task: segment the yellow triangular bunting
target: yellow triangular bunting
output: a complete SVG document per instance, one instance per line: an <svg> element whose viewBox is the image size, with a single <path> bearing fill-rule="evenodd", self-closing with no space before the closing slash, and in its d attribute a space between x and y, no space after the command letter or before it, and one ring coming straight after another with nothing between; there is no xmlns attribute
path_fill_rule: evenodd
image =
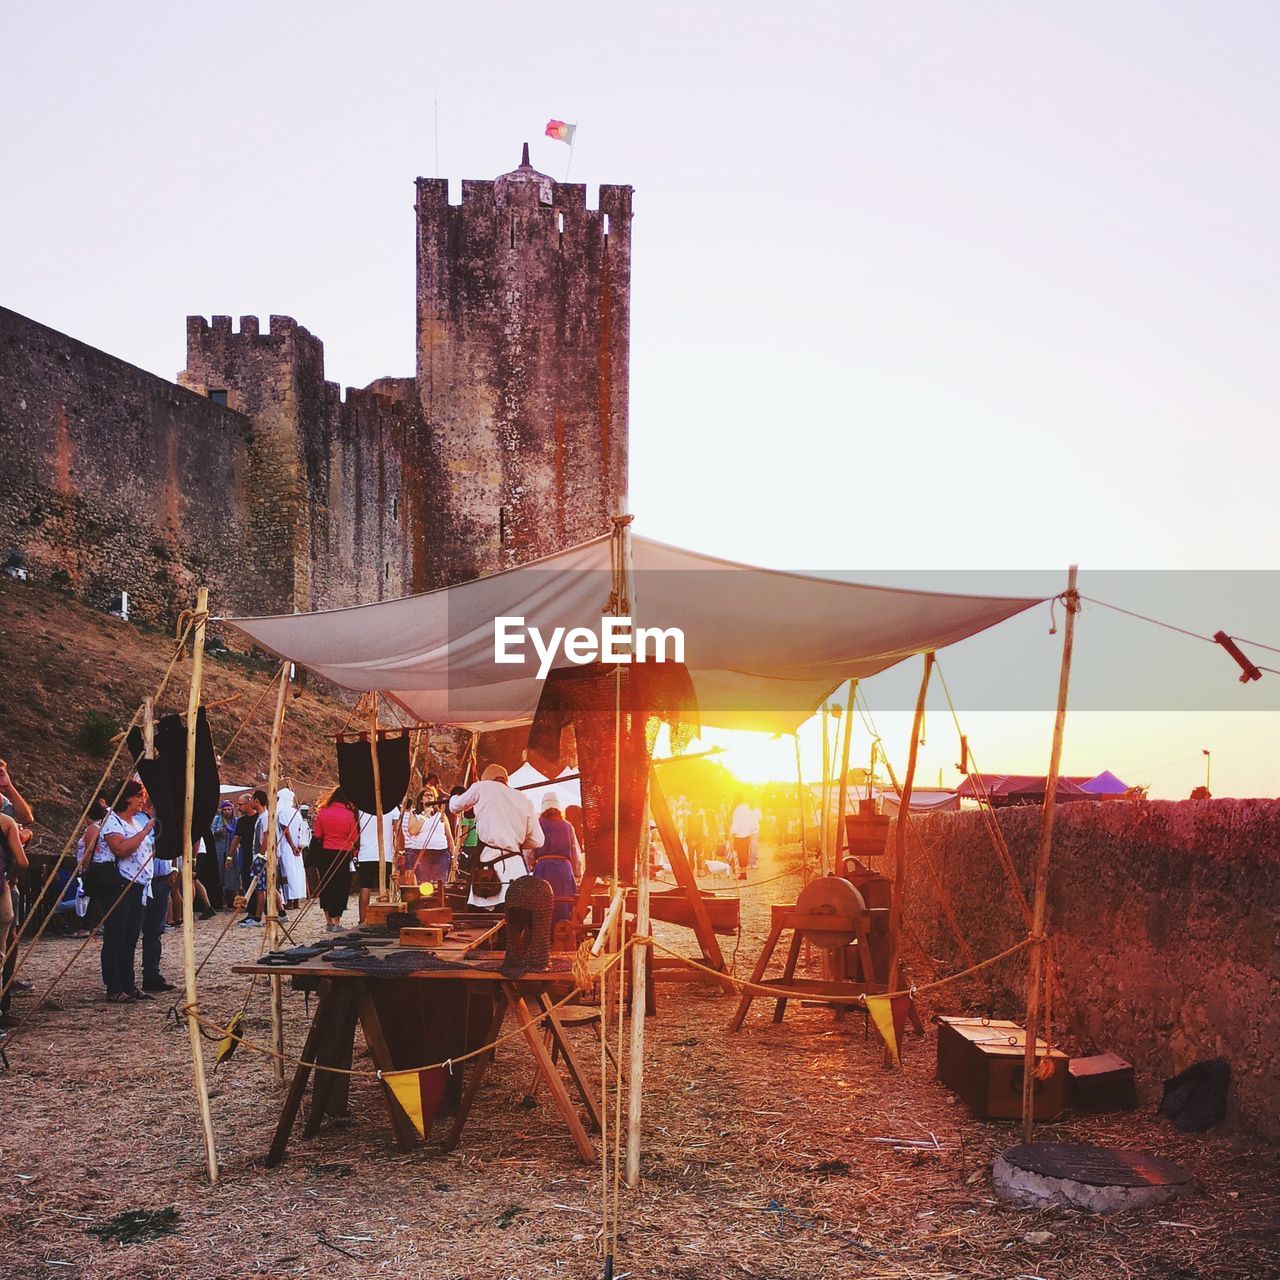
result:
<svg viewBox="0 0 1280 1280"><path fill-rule="evenodd" d="M234 1016L226 1029L226 1033L219 1042L215 1057L215 1067L229 1058L234 1052L238 1045L244 1018L243 1011Z"/></svg>
<svg viewBox="0 0 1280 1280"><path fill-rule="evenodd" d="M390 1097L410 1121L420 1137L425 1140L444 1094L449 1073L443 1066L422 1069L380 1073L380 1078L388 1090Z"/></svg>
<svg viewBox="0 0 1280 1280"><path fill-rule="evenodd" d="M426 1132L423 1109L422 1085L419 1071L387 1072L381 1073L381 1080L388 1089L392 1097L413 1125L420 1137L425 1138Z"/></svg>
<svg viewBox="0 0 1280 1280"><path fill-rule="evenodd" d="M894 1064L900 1066L900 1061L892 1000L888 997L879 995L866 995L865 1001L872 1020L885 1043Z"/></svg>

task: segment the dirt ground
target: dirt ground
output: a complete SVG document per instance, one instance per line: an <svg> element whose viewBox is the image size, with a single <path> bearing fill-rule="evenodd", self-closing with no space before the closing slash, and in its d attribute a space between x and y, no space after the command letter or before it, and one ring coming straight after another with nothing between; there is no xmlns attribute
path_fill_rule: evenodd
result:
<svg viewBox="0 0 1280 1280"><path fill-rule="evenodd" d="M45 588L0 577L0 758L7 759L16 782L38 816L31 854L57 856L110 758L112 748L101 741L87 746L83 736L96 719L106 737L124 728L144 697L154 694L176 648L173 636L124 622ZM223 781L253 787L265 782L273 704L270 687L276 665L212 650L204 666L204 699L215 746L224 756ZM332 736L344 726L350 709L310 688L291 698L283 736L282 757L287 763L288 783L307 793L334 780ZM178 661L155 708L157 716L186 711L191 662ZM126 762L118 761L107 781L113 786L123 779Z"/></svg>
<svg viewBox="0 0 1280 1280"><path fill-rule="evenodd" d="M1153 1114L1158 1082L1142 1081L1143 1107L1124 1116L1072 1116L1038 1129L1038 1138L1143 1147L1182 1164L1196 1174L1196 1194L1143 1214L1104 1216L1007 1206L993 1196L989 1168L998 1151L1018 1140L1014 1124L976 1121L934 1078L934 1033L907 1042L903 1072L886 1073L879 1044L858 1013L838 1023L827 1009L791 1006L779 1027L758 1002L740 1035L727 1033L733 1002L711 988L663 985L658 1018L650 1023L642 1185L623 1195L616 1274L660 1280L995 1277L1176 1279L1280 1276L1280 1160L1275 1149L1242 1135L1183 1136ZM215 1188L206 1184L185 1029L166 1017L164 1002L117 1008L104 1003L91 946L50 1001L9 1043L11 1071L0 1074L0 1275L19 1278L421 1277L466 1279L599 1276L600 1169L580 1164L545 1095L533 1110L521 1106L530 1064L522 1044L501 1049L457 1152L395 1151L376 1081L358 1078L351 1090L352 1120L329 1125L308 1142L297 1131L283 1166L262 1167L281 1099L266 1059L242 1049L212 1077L212 1104L223 1173ZM222 1021L240 1005L245 983L229 965L257 953L259 932L232 928L202 977L202 1003ZM794 900L798 877L745 888L737 972L748 972L762 940L769 901ZM107 1243L90 1232L124 1210L176 1208L175 1232L140 1244ZM77 943L56 937L31 962L37 993L18 998L16 1012L29 1008ZM303 995L286 991L287 1044L296 1053L305 1030ZM248 1035L266 1040L266 995L260 983L251 1000ZM207 955L225 918L198 925L198 955ZM180 975L180 934L165 939L167 976ZM597 1079L598 1049L584 1029L584 1059ZM305 940L322 927L313 910L299 928ZM659 925L659 937L688 944L687 932Z"/></svg>

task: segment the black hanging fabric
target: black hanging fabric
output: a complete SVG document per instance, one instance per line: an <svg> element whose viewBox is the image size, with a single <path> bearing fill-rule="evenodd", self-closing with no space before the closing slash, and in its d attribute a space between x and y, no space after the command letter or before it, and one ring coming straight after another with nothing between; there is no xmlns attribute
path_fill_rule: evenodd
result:
<svg viewBox="0 0 1280 1280"><path fill-rule="evenodd" d="M659 726L664 723L670 728L673 752L682 751L697 735L700 727L696 696L687 668L682 663L594 664L554 669L546 679L529 736L529 752L552 768L552 777L560 768L561 736L566 725L573 724L583 802L585 875L607 877L613 874L615 770L618 777L618 832L619 874L628 882L634 881L641 840L648 769Z"/></svg>
<svg viewBox="0 0 1280 1280"><path fill-rule="evenodd" d="M127 734L127 749L137 762L136 769L155 806L157 825L155 857L172 861L180 857L184 816L187 732L181 716L175 714L162 717L156 722L154 738L155 758L142 760L144 745L142 730L136 727ZM217 811L220 794L220 782L216 756L205 710L202 706L197 713L195 744L195 780L192 823L193 840L207 831Z"/></svg>
<svg viewBox="0 0 1280 1280"><path fill-rule="evenodd" d="M352 741L339 740L337 744L337 768L339 784L346 795L357 808L366 813L374 813L377 809L373 779L372 759L367 734ZM410 736L407 730L395 730L379 734L377 749L381 789L382 811L386 813L400 804L409 786L410 772Z"/></svg>

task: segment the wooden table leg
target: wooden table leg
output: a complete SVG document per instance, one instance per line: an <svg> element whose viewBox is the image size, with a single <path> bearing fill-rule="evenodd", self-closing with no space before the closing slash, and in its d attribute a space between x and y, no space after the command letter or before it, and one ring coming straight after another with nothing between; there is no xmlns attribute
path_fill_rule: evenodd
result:
<svg viewBox="0 0 1280 1280"><path fill-rule="evenodd" d="M520 1022L525 1040L549 1088L552 1098L566 1123L580 1156L588 1163L594 1163L597 1155L594 1145L580 1119L562 1080L541 1037L539 1028L519 989L513 983L503 983L504 988Z"/></svg>
<svg viewBox="0 0 1280 1280"><path fill-rule="evenodd" d="M335 1065L349 1070L353 1067L355 1033L358 1022L358 998L368 985L362 981L353 991L353 995L345 1011L342 1031L338 1042L339 1056ZM333 1084L325 1114L331 1117L346 1117L349 1113L349 1095L351 1076L344 1073L333 1073Z"/></svg>
<svg viewBox="0 0 1280 1280"><path fill-rule="evenodd" d="M326 1020L327 1024L317 1045L314 1060L318 1068L342 1066L344 1056L344 1038L349 1046L354 1036L355 979L336 980L332 1008ZM303 1131L304 1138L315 1137L331 1107L339 1074L331 1071L317 1069L312 1091L311 1105Z"/></svg>
<svg viewBox="0 0 1280 1280"><path fill-rule="evenodd" d="M494 1050L490 1049L475 1060L471 1075L464 1090L453 1125L440 1149L447 1152L456 1148L468 1115L494 1056ZM503 984L495 994L493 1015L485 1043L494 1042L500 1033L509 1002L506 990L507 984Z"/></svg>
<svg viewBox="0 0 1280 1280"><path fill-rule="evenodd" d="M758 984L764 976L776 945L780 938L783 926L780 919L775 919L768 937L750 979L753 984ZM752 992L744 991L730 1025L730 1032L736 1032L741 1028L754 997Z"/></svg>
<svg viewBox="0 0 1280 1280"><path fill-rule="evenodd" d="M598 1099L592 1093L566 1033L566 1029L553 1008L554 1003L546 991L538 993L537 999L540 1007L547 1014L546 1022L552 1041L550 1059L553 1071L557 1051L563 1056L567 1070L588 1113L592 1131L597 1133L601 1131L601 1122ZM535 1082L541 1075L540 1071L535 1077Z"/></svg>
<svg viewBox="0 0 1280 1280"><path fill-rule="evenodd" d="M802 942L802 938L799 930L794 930L783 971L782 980L784 984L789 983L794 976L799 958ZM784 995L776 1000L773 1021L778 1024L782 1022L788 1000Z"/></svg>
<svg viewBox="0 0 1280 1280"><path fill-rule="evenodd" d="M375 1066L382 1071L393 1071L394 1067L389 1048L373 996L366 986L358 997L358 1016ZM400 1151L412 1151L416 1144L417 1130L390 1097L385 1096L394 1138Z"/></svg>
<svg viewBox="0 0 1280 1280"><path fill-rule="evenodd" d="M265 1162L267 1167L275 1167L283 1160L288 1140L303 1099L311 1069L308 1064L316 1060L314 1056L323 1036L333 999L334 980L325 978L320 983L316 1009L300 1056L301 1061L295 1070Z"/></svg>

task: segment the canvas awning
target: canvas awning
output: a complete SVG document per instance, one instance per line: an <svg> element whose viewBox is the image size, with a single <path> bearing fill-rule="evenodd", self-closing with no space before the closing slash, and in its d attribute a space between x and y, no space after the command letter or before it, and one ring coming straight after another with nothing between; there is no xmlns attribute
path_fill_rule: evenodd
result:
<svg viewBox="0 0 1280 1280"><path fill-rule="evenodd" d="M910 656L955 643L1042 602L1039 598L973 596L894 589L764 569L716 559L634 535L634 620L639 627L682 628L703 724L775 732L792 731L842 680L872 676ZM348 689L383 691L422 722L492 730L530 722L542 688L535 660L522 665L497 665L494 660L494 618L518 616L547 635L556 627L598 629L611 586L611 537L604 536L521 567L445 589L385 602L315 613L227 619L260 646Z"/></svg>
<svg viewBox="0 0 1280 1280"><path fill-rule="evenodd" d="M980 799L984 794L994 801L1009 801L1023 799L1039 800L1043 798L1047 788L1047 777L1043 775L1020 775L974 774L966 777L955 791L958 797L966 799ZM1088 792L1075 781L1065 776L1059 776L1055 798L1060 802L1065 802L1091 798ZM979 778L982 784L980 789L974 782L973 778Z"/></svg>

